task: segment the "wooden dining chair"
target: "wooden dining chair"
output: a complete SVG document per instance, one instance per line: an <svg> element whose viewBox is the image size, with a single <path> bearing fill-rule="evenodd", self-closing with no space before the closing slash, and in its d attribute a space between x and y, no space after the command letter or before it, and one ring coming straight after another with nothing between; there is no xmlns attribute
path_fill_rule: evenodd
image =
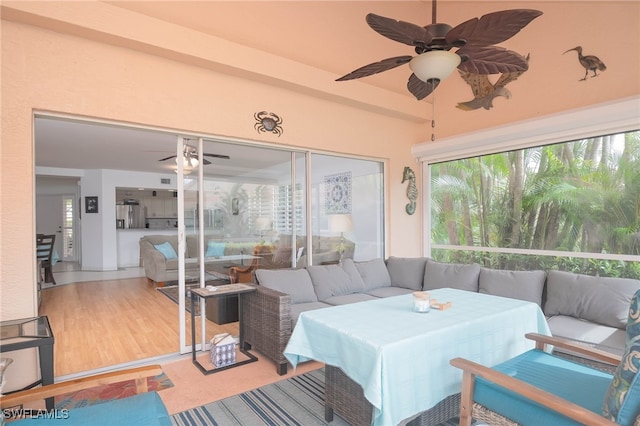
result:
<svg viewBox="0 0 640 426"><path fill-rule="evenodd" d="M490 368L462 358L451 359L452 365L463 370L461 402L460 425L470 425L472 418L494 425L573 425L577 424L639 426L640 420L640 290L632 297L627 324L627 343L622 357L562 339L530 333L525 336L536 341L536 348ZM575 362L546 351L547 345L568 350L590 361L583 363ZM593 360L617 366L613 375L593 366L597 365Z"/></svg>
<svg viewBox="0 0 640 426"><path fill-rule="evenodd" d="M41 262L41 267L44 272L44 282L56 284L56 282L52 270L53 264L52 260L55 240L55 234L50 235L40 234L36 234L36 248L37 260Z"/></svg>

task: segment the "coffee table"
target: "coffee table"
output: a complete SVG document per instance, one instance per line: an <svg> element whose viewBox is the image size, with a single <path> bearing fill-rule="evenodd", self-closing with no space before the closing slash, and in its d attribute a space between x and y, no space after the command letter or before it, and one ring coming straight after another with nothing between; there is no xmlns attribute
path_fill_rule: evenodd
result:
<svg viewBox="0 0 640 426"><path fill-rule="evenodd" d="M459 356L490 366L511 358L533 347L533 343L524 338L524 333L533 332L551 335L540 306L529 302L452 289L437 289L429 292L440 302L450 301L452 306L445 311L432 310L427 313L414 313L411 294L303 312L299 317L284 354L294 367L300 362L311 359L326 363L328 371L334 366L359 387L366 404L359 404L356 393L344 388L340 375L328 374L326 385L326 418L331 419L333 409L348 420L367 418L366 407L370 407L367 424L382 425L396 425L402 421L432 408L442 401L450 399L461 391L462 372L449 365L449 360ZM352 418L341 409L346 406L361 406L361 412Z"/></svg>

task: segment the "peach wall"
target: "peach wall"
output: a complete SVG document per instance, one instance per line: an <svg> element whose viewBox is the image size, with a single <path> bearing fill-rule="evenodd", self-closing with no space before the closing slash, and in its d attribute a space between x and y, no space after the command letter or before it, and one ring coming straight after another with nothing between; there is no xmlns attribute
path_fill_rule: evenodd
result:
<svg viewBox="0 0 640 426"><path fill-rule="evenodd" d="M406 185L400 183L404 166L409 164L418 172L417 164L411 155L410 146L426 136L421 125L416 122L361 109L245 78L214 72L208 69L15 22L3 21L2 32L2 233L0 238L2 253L1 288L2 292L1 319L30 316L36 313L34 301L34 184L32 122L33 111L52 111L223 136L227 135L264 142L379 158L387 163L388 233L394 237L389 239L388 255L420 256L420 213L408 217L404 211ZM255 136L253 112L263 109L274 111L286 119L286 132L279 138L272 134Z"/></svg>
<svg viewBox="0 0 640 426"><path fill-rule="evenodd" d="M421 171L411 153L410 146L430 138L431 107L428 102L416 102L412 97L362 82L336 85L332 73L228 41L125 10L102 2L48 2L2 1L2 35L0 195L0 319L29 316L36 313L34 257L34 188L32 112L51 111L256 141L379 158L387 163L387 255L420 256L421 211L410 217L404 211L406 185L400 183L404 166L410 165L418 175ZM455 75L440 85L436 105L438 139L536 116L639 94L640 90L640 3L636 1L612 1L558 2L518 2L518 7L540 8L545 14L510 41L508 48L532 55L530 71L508 86L513 95L510 100L498 99L493 110L459 111L454 103L471 99L470 88ZM608 70L599 78L578 83L581 72L576 58L561 53L579 43L606 59ZM271 134L255 134L253 112L260 110L274 111L286 120L285 133L279 138ZM485 13L488 2L444 2L440 10L441 21L456 23L459 19L450 17L446 4L470 17ZM508 5L501 1L490 7L504 10ZM385 7L396 8L395 2L382 2ZM568 22L580 23L572 28Z"/></svg>

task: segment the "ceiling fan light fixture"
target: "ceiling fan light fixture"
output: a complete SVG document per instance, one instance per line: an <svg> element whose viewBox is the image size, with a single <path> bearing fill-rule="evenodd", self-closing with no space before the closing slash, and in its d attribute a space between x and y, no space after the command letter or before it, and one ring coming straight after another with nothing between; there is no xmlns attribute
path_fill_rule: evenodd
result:
<svg viewBox="0 0 640 426"><path fill-rule="evenodd" d="M199 160L197 158L193 157L188 157L186 154L183 158L183 167L186 168L197 168L199 164ZM177 165L178 160L177 157L175 160Z"/></svg>
<svg viewBox="0 0 640 426"><path fill-rule="evenodd" d="M429 80L445 80L461 62L461 57L457 54L453 52L444 50L432 50L413 57L409 63L410 68L419 79L425 82Z"/></svg>

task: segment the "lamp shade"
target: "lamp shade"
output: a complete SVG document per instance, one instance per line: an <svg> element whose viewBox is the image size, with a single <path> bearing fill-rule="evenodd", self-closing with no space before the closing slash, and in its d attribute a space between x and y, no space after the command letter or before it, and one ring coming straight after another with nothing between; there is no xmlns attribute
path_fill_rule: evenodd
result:
<svg viewBox="0 0 640 426"><path fill-rule="evenodd" d="M343 233L346 232L351 232L353 229L353 224L352 219L350 214L335 214L329 216L329 227L330 231Z"/></svg>
<svg viewBox="0 0 640 426"><path fill-rule="evenodd" d="M418 55L411 59L409 65L414 74L421 80L425 82L431 79L436 79L441 81L447 78L456 67L460 64L461 60L460 56L453 52L442 50L433 50Z"/></svg>

